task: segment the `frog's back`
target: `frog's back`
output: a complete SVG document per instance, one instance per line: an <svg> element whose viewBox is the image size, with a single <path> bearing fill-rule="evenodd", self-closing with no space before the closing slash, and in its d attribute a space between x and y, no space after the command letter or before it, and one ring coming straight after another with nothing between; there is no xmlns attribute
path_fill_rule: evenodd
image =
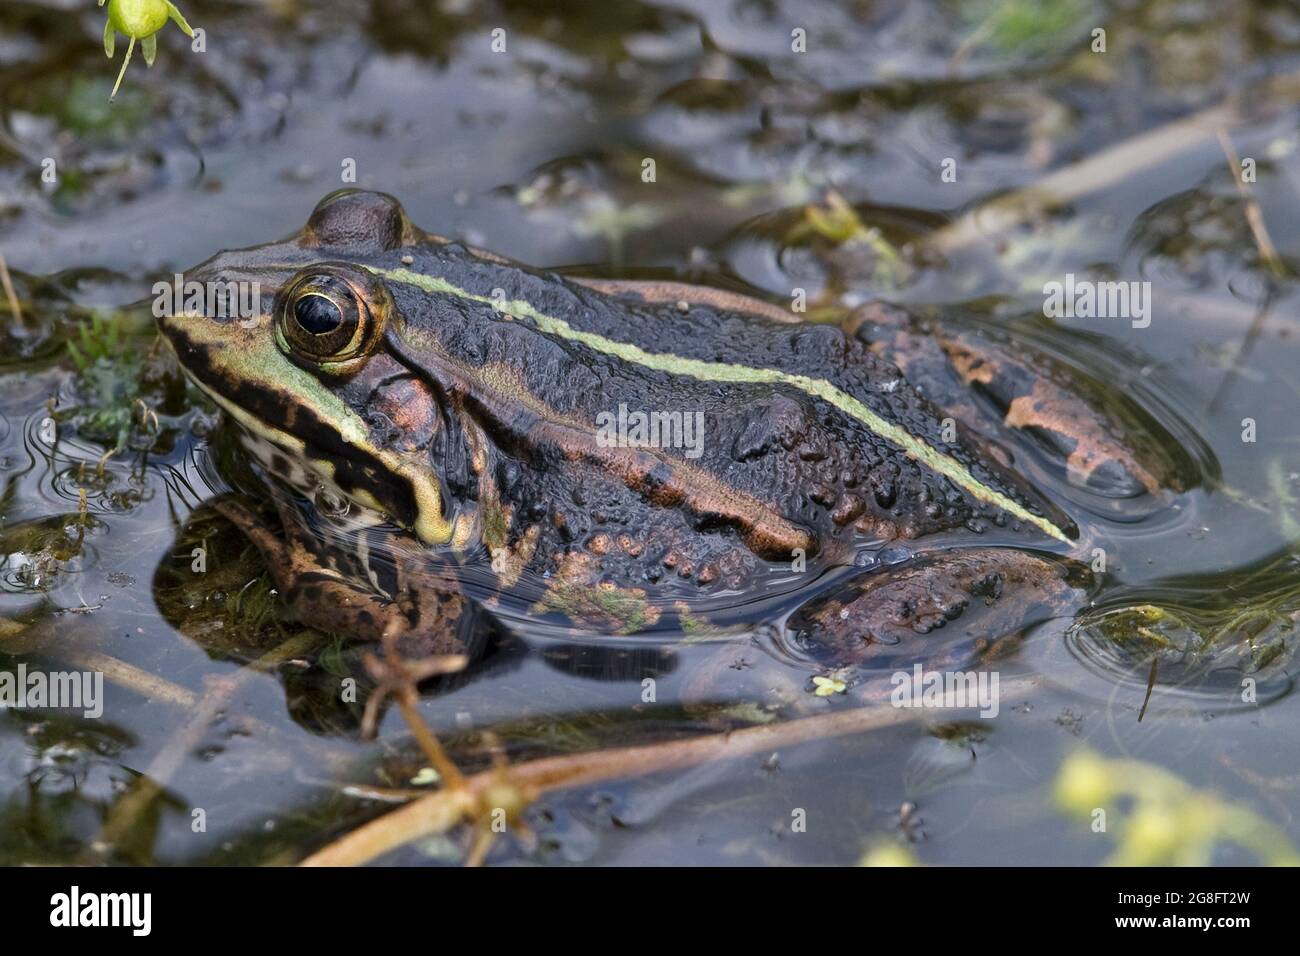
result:
<svg viewBox="0 0 1300 956"><path fill-rule="evenodd" d="M429 308L428 292L443 300L426 321L446 327L438 336L459 361L482 370L516 398L513 415L500 420L516 453L536 453L541 445L572 461L586 462L602 475L620 474L640 495L689 509L697 524L737 525L754 551L785 557L793 547L817 550L833 538L914 536L991 522L1005 523L1008 503L1022 509L1013 521L1042 511L1025 490L952 432L952 427L895 367L836 326L776 319L772 306L680 285L670 287L680 298L652 297L608 282L602 289L512 263L484 259L456 244L432 243L412 251L410 267L393 271L397 308L409 317ZM740 516L747 504L780 517L760 535ZM543 424L563 424L543 440Z"/></svg>

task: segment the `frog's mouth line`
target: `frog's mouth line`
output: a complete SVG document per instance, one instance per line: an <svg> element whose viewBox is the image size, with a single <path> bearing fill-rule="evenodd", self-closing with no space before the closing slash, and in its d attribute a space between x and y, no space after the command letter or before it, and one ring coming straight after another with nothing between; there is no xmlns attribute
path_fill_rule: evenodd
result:
<svg viewBox="0 0 1300 956"><path fill-rule="evenodd" d="M179 327L175 322L164 324L165 335L187 376L243 429L272 444L362 506L385 514L432 546L452 543L455 527L443 516L441 483L430 470L415 467L416 463L369 445L364 425L337 397L321 388L315 379L279 355L250 354L203 332L202 321ZM291 401L294 394L318 396L338 424L319 414L308 401ZM275 385L258 385L266 374L256 369L270 367L283 374Z"/></svg>

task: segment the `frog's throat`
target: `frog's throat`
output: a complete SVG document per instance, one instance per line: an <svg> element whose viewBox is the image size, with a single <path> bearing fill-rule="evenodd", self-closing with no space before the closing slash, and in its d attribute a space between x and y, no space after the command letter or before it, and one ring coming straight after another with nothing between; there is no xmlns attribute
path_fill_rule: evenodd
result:
<svg viewBox="0 0 1300 956"><path fill-rule="evenodd" d="M990 504L1034 526L1053 538L1068 545L1072 542L1059 527L1009 497L979 481L964 465L898 426L880 417L862 402L827 381L776 369L697 360L668 353L650 353L635 345L574 328L562 319L542 313L524 300L505 301L471 292L440 278L401 268L389 269L370 266L365 267L385 279L411 285L431 293L449 295L492 306L509 315L530 319L542 332L589 347L594 350L649 369L714 382L787 384L830 403L868 428L872 432L900 448L904 454L945 477L979 501Z"/></svg>

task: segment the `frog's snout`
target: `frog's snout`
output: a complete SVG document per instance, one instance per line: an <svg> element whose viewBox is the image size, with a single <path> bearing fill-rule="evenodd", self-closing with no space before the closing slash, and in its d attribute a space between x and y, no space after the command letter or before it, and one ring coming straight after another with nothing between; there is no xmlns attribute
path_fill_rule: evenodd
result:
<svg viewBox="0 0 1300 956"><path fill-rule="evenodd" d="M275 294L256 278L235 278L224 270L212 270L201 267L156 282L153 288L152 312L162 333L173 340L178 332L199 323L215 323L225 326L237 324L244 328L254 328L266 320Z"/></svg>

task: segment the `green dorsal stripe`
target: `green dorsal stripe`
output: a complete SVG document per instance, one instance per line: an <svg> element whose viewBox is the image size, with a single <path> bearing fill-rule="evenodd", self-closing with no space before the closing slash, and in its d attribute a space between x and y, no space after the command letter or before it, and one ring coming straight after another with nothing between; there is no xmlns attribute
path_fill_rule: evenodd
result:
<svg viewBox="0 0 1300 956"><path fill-rule="evenodd" d="M367 268L387 279L415 286L429 292L445 294L489 305L511 315L532 320L541 331L651 369L713 382L762 383L791 385L828 402L859 421L876 434L901 448L906 455L947 478L978 500L993 505L1022 520L1029 522L1054 538L1068 544L1070 540L1051 522L1031 512L1014 500L980 482L962 464L896 425L880 417L863 403L827 381L773 369L697 360L666 353L650 353L637 346L578 329L561 319L541 313L525 300L504 301L470 292L439 277L426 275L406 269Z"/></svg>

